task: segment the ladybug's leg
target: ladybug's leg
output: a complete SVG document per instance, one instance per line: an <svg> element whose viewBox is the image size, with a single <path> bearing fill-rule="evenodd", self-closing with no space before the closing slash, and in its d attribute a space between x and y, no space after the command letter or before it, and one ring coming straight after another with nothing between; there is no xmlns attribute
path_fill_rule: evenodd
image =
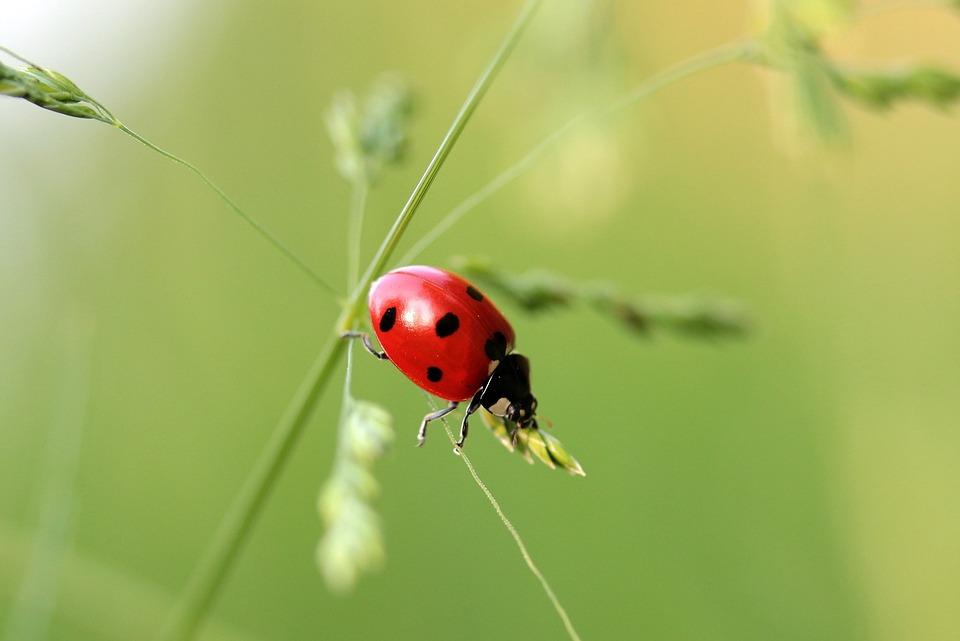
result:
<svg viewBox="0 0 960 641"><path fill-rule="evenodd" d="M427 424L432 421L443 417L458 408L459 402L451 401L447 407L430 413L424 416L419 429L417 446L420 447L425 443Z"/></svg>
<svg viewBox="0 0 960 641"><path fill-rule="evenodd" d="M456 448L458 449L462 448L468 433L468 418L481 407L481 397L485 388L481 388L474 396L465 411L460 428L459 438L456 444Z"/></svg>
<svg viewBox="0 0 960 641"><path fill-rule="evenodd" d="M375 357L382 360L389 360L389 358L385 352L377 349L372 345L368 333L351 331L352 332L345 332L341 334L341 338L361 338L364 348Z"/></svg>

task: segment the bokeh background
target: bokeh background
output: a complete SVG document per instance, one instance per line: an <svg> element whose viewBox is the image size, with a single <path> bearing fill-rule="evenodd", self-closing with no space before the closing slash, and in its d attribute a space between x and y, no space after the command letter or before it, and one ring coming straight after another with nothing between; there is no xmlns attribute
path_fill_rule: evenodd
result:
<svg viewBox="0 0 960 641"><path fill-rule="evenodd" d="M737 298L751 311L755 332L743 341L638 340L585 309L533 317L508 308L533 370L541 410L589 473L583 480L523 463L477 426L468 446L475 463L518 527L586 639L946 641L960 637L960 431L960 242L957 117L913 105L881 115L850 107L848 140L826 147L790 126L772 73L731 65L694 77L599 125L582 129L517 182L484 204L422 258L443 267L456 254L486 255L509 271L543 267L578 279L603 279L630 293L696 292ZM6 98L0 102L0 628L6 627L30 559L40 557L57 581L29 606L52 617L47 639L75 641L147 639L160 624L334 321L338 302L317 289L229 213L193 176L102 124L73 120ZM322 116L337 88L364 91L382 71L399 71L417 91L418 107L407 163L386 175L370 197L364 256L378 243L466 92L514 17L516 1L196 2L6 0L0 42L67 74L142 133L200 165L332 282L343 283L347 188L335 171ZM421 451L412 446L424 398L390 366L359 360L355 392L390 409L398 425L397 445L377 467L389 561L346 598L328 593L312 560L321 529L314 502L332 461L339 392L331 388L267 508L204 633L203 639L558 639L564 631L508 535L438 431ZM696 52L762 29L761 3L577 2L546 7L483 103L408 233L407 247L445 212L570 116L610 102L651 73ZM960 16L929 5L868 15L828 35L827 46L839 59L869 63L933 60L960 68Z"/></svg>

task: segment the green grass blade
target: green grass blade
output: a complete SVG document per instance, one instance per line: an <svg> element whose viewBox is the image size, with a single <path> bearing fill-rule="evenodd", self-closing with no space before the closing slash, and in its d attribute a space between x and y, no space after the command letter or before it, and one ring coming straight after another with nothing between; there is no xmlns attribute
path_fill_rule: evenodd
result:
<svg viewBox="0 0 960 641"><path fill-rule="evenodd" d="M0 45L0 50L28 66L24 69L14 69L0 63L0 95L24 99L44 109L72 117L97 120L113 126L152 150L190 170L226 204L230 209L302 271L315 283L328 292L337 295L337 291L331 286L263 225L245 211L195 165L160 147L129 128L111 113L104 105L87 94L63 74L36 64Z"/></svg>
<svg viewBox="0 0 960 641"><path fill-rule="evenodd" d="M264 450L228 511L185 588L179 605L156 638L167 641L192 639L207 615L252 528L311 415L314 408L346 347L345 341L333 336L317 358L274 431Z"/></svg>
<svg viewBox="0 0 960 641"><path fill-rule="evenodd" d="M542 0L528 0L500 48L474 85L452 123L436 152L395 221L393 226L369 266L352 298L351 304L354 308L375 277L383 270L436 176L488 88L516 45L522 33Z"/></svg>
<svg viewBox="0 0 960 641"><path fill-rule="evenodd" d="M347 304L335 328L335 334L318 356L275 429L266 447L196 568L184 592L181 602L157 637L158 641L187 641L194 638L199 627L206 618L255 523L264 504L286 464L329 380L331 374L346 350L346 344L338 335L342 328L350 328L359 314L365 298L364 294L374 277L390 257L426 192L489 85L509 55L541 0L528 0L504 42L470 93L423 175Z"/></svg>
<svg viewBox="0 0 960 641"><path fill-rule="evenodd" d="M516 162L468 197L446 214L397 261L398 265L410 264L432 244L471 211L521 175L537 160L571 132L585 124L608 117L638 102L683 79L702 71L733 62L748 59L755 45L751 41L733 43L715 48L693 56L643 81L633 90L612 104L596 111L579 114L545 137Z"/></svg>
<svg viewBox="0 0 960 641"><path fill-rule="evenodd" d="M264 239L279 251L315 283L329 293L338 295L338 292L313 270L278 238L263 225L247 213L214 182L196 166L182 158L158 146L120 122L116 126L122 131L150 149L186 168L196 175L201 181L217 194L220 199L236 214Z"/></svg>
<svg viewBox="0 0 960 641"><path fill-rule="evenodd" d="M551 586L533 559L525 543L516 528L506 515L497 499L480 477L470 459L463 450L455 449L459 454L473 479L488 500L517 546L522 557L528 568L537 579L561 620L565 630L571 641L582 641L575 628L571 619ZM446 435L455 448L457 441L446 418L441 418ZM431 403L431 407L435 410L437 406Z"/></svg>

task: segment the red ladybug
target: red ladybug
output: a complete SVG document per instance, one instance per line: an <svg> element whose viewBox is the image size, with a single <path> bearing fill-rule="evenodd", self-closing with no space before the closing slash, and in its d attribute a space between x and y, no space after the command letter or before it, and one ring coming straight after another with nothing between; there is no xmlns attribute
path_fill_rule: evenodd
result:
<svg viewBox="0 0 960 641"><path fill-rule="evenodd" d="M515 337L514 331L504 316L480 291L460 276L438 268L425 266L407 266L390 271L372 284L368 300L371 322L384 351L377 351L366 334L353 332L343 336L362 338L366 349L379 358L391 360L411 381L431 394L450 401L447 407L424 416L418 435L418 446L423 444L428 423L453 411L462 402L469 401L461 426L457 447L461 447L467 435L469 417L481 407L524 428L537 426L535 415L537 401L530 391L529 362L524 356L512 353Z"/></svg>

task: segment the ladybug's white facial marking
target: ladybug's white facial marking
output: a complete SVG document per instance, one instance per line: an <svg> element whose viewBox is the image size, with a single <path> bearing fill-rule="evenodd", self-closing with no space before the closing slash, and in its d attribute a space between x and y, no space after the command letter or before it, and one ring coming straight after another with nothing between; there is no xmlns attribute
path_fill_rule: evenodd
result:
<svg viewBox="0 0 960 641"><path fill-rule="evenodd" d="M511 403L506 397L500 399L487 409L492 413L497 416L506 416L509 407Z"/></svg>

